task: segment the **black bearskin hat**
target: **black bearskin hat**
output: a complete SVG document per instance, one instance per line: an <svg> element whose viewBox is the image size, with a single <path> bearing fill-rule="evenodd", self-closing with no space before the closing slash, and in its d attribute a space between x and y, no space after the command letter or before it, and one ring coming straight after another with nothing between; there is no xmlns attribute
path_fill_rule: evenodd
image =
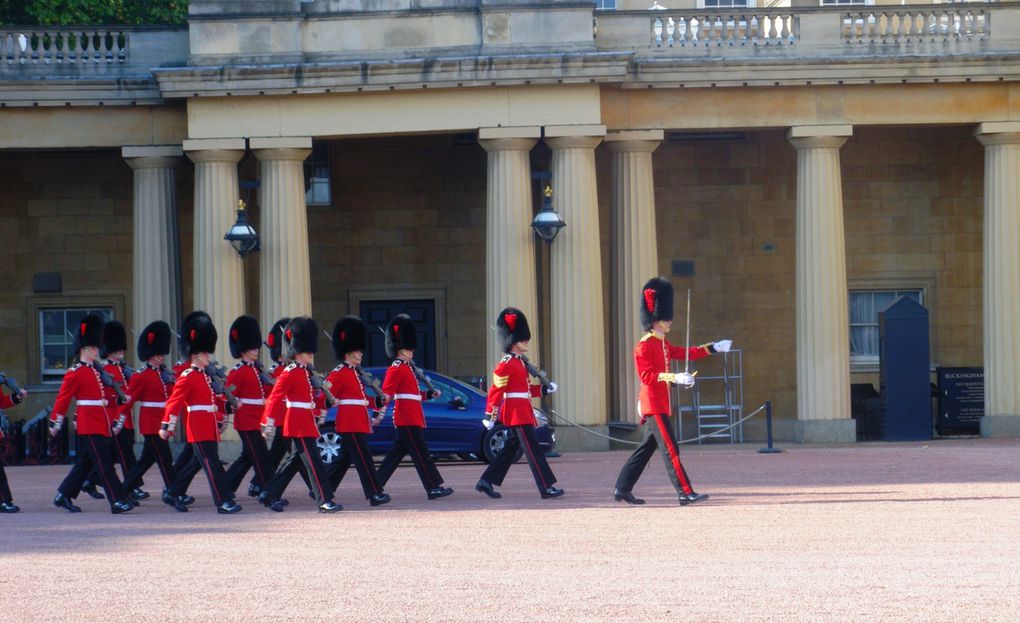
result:
<svg viewBox="0 0 1020 623"><path fill-rule="evenodd" d="M671 321L673 317L674 292L672 284L669 280L661 277L656 277L649 280L642 289L640 300L640 322L644 330L651 330L653 323L662 320Z"/></svg>
<svg viewBox="0 0 1020 623"><path fill-rule="evenodd" d="M251 316L247 315L242 315L233 322L230 328L228 336L228 341L231 354L235 359L239 359L244 352L261 347L261 332L257 320Z"/></svg>
<svg viewBox="0 0 1020 623"><path fill-rule="evenodd" d="M89 314L82 319L79 325L76 333L74 346L75 352L79 352L83 348L89 346L100 347L102 340L102 329L104 321L101 317L95 314Z"/></svg>
<svg viewBox="0 0 1020 623"><path fill-rule="evenodd" d="M170 350L171 332L169 325L164 321L160 320L149 324L138 337L137 352L139 361L144 362L157 355L164 355L169 354Z"/></svg>
<svg viewBox="0 0 1020 623"><path fill-rule="evenodd" d="M414 351L417 347L417 340L416 329L410 318L407 314L399 314L387 324L385 335L385 349L387 356L391 359L395 359L399 351L405 349Z"/></svg>
<svg viewBox="0 0 1020 623"><path fill-rule="evenodd" d="M286 326L283 333L287 357L292 359L299 353L317 353L319 327L311 317L294 317Z"/></svg>
<svg viewBox="0 0 1020 623"><path fill-rule="evenodd" d="M507 307L500 312L496 322L503 352L509 353L513 345L518 342L530 340L531 334L528 322L524 313L519 309L512 307Z"/></svg>
<svg viewBox="0 0 1020 623"><path fill-rule="evenodd" d="M269 350L270 357L274 361L279 361L282 357L282 351L284 343L283 333L284 329L290 321L290 318L285 317L276 321L267 335L265 344Z"/></svg>
<svg viewBox="0 0 1020 623"><path fill-rule="evenodd" d="M185 349L189 357L201 353L211 353L215 352L218 335L217 331L210 317L206 313L195 317L184 324L182 333Z"/></svg>
<svg viewBox="0 0 1020 623"><path fill-rule="evenodd" d="M211 325L211 317L204 311L197 310L188 314L181 323L181 329L178 338L178 348L181 359L187 359L190 355L188 344L185 338L185 328L193 321L198 318L206 318Z"/></svg>
<svg viewBox="0 0 1020 623"><path fill-rule="evenodd" d="M367 328L365 322L357 316L346 316L338 321L334 328L332 336L332 344L337 360L342 362L345 355L353 351L365 351L367 339Z"/></svg>
<svg viewBox="0 0 1020 623"><path fill-rule="evenodd" d="M102 328L102 343L100 355L105 358L111 353L127 350L127 339L125 327L120 321L112 320L105 323Z"/></svg>

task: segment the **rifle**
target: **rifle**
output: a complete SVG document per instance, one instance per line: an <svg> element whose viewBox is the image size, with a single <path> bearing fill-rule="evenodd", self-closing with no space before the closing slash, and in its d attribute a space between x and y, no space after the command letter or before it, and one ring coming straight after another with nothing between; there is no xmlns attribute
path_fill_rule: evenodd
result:
<svg viewBox="0 0 1020 623"><path fill-rule="evenodd" d="M173 373L167 368L165 364L161 364L158 369L158 372L163 383L171 385L175 383L176 379Z"/></svg>
<svg viewBox="0 0 1020 623"><path fill-rule="evenodd" d="M321 391L324 395L327 407L330 408L336 405L337 400L332 394L329 389L331 385L330 383L324 381L322 375L315 370L314 367L309 366L307 369L309 373L310 384L314 390Z"/></svg>
<svg viewBox="0 0 1020 623"><path fill-rule="evenodd" d="M236 387L226 385L226 378L225 369L219 366L217 361L211 360L205 369L206 374L210 377L212 388L215 393L224 395L233 412L236 411L240 404L239 400L232 394L232 390Z"/></svg>
<svg viewBox="0 0 1020 623"><path fill-rule="evenodd" d="M14 379L4 373L5 372L0 372L0 385L5 385L11 390L13 394L20 394L22 391L22 389Z"/></svg>
<svg viewBox="0 0 1020 623"><path fill-rule="evenodd" d="M254 366L258 373L258 377L261 384L265 385L274 385L276 380L276 379L270 376L265 369L260 359L255 359Z"/></svg>
<svg viewBox="0 0 1020 623"><path fill-rule="evenodd" d="M123 384L114 380L112 376L105 370L98 360L94 360L91 365L98 372L102 384L107 387L113 388L117 396L117 403L121 405L128 403L128 398L123 389Z"/></svg>
<svg viewBox="0 0 1020 623"><path fill-rule="evenodd" d="M543 388L549 388L552 386L552 382L548 379L544 370L540 370L533 364L530 361L525 355L521 354L520 357L528 373L538 379Z"/></svg>
<svg viewBox="0 0 1020 623"><path fill-rule="evenodd" d="M414 361L409 359L407 362L418 381L424 384L428 392L433 393L437 393L429 378L415 363Z"/></svg>
<svg viewBox="0 0 1020 623"><path fill-rule="evenodd" d="M130 366L122 359L116 363L121 367L122 374L124 377L125 381L130 381L131 377L138 371Z"/></svg>

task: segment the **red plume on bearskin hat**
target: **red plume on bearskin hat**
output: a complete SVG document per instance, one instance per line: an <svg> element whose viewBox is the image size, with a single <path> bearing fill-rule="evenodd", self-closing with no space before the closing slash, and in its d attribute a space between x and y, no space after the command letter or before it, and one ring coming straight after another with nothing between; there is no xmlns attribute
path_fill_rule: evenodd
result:
<svg viewBox="0 0 1020 623"><path fill-rule="evenodd" d="M283 333L287 358L293 358L299 353L317 353L319 327L311 317L294 317L285 327Z"/></svg>
<svg viewBox="0 0 1020 623"><path fill-rule="evenodd" d="M347 316L337 321L332 334L332 343L334 352L338 361L342 362L345 355L353 351L365 351L367 339L367 328L365 322L357 316Z"/></svg>
<svg viewBox="0 0 1020 623"><path fill-rule="evenodd" d="M95 314L90 314L81 319L75 335L75 342L74 346L75 352L79 352L83 348L89 346L99 347L102 341L102 329L104 322L103 318Z"/></svg>
<svg viewBox="0 0 1020 623"><path fill-rule="evenodd" d="M283 333L284 329L290 321L289 317L279 319L275 322L267 336L265 343L269 351L270 356L273 361L278 361L282 359L283 355L283 350L284 340Z"/></svg>
<svg viewBox="0 0 1020 623"><path fill-rule="evenodd" d="M182 326L182 336L186 352L189 356L201 353L214 353L218 337L217 331L210 317L206 313L201 315L196 315Z"/></svg>
<svg viewBox="0 0 1020 623"><path fill-rule="evenodd" d="M127 339L125 327L120 321L112 320L105 323L102 328L101 350L100 354L104 359L111 353L127 350Z"/></svg>
<svg viewBox="0 0 1020 623"><path fill-rule="evenodd" d="M641 326L646 330L651 330L653 323L662 320L673 320L674 289L670 280L660 277L654 277L647 282L642 289L639 309Z"/></svg>
<svg viewBox="0 0 1020 623"><path fill-rule="evenodd" d="M160 320L149 324L142 332L139 336L137 346L137 353L139 361L144 362L156 355L164 355L169 354L170 350L171 331L169 325L164 321Z"/></svg>
<svg viewBox="0 0 1020 623"><path fill-rule="evenodd" d="M500 312L496 321L497 329L501 342L503 352L509 353L513 345L518 342L530 340L531 336L530 328L526 316L522 311L513 307L507 307Z"/></svg>
<svg viewBox="0 0 1020 623"><path fill-rule="evenodd" d="M408 314L400 314L387 323L385 335L385 348L387 356L391 359L395 359L399 351L405 349L414 351L417 347L417 338L416 329Z"/></svg>
<svg viewBox="0 0 1020 623"><path fill-rule="evenodd" d="M261 331L257 321L254 317L247 315L242 315L235 319L230 328L228 336L228 341L231 354L235 359L239 359L244 352L261 347Z"/></svg>
<svg viewBox="0 0 1020 623"><path fill-rule="evenodd" d="M197 310L191 312L182 320L180 332L178 336L178 350L182 359L187 359L190 355L188 343L185 337L185 328L196 319L201 318L205 318L211 323L211 317L204 311Z"/></svg>

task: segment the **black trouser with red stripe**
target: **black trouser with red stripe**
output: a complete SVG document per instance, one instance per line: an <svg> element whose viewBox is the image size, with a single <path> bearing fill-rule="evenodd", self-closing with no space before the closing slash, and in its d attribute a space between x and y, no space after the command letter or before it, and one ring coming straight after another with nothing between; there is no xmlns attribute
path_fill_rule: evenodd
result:
<svg viewBox="0 0 1020 623"><path fill-rule="evenodd" d="M335 491L348 471L349 467L353 463L358 473L366 499L383 492L383 486L376 471L365 433L343 432L341 436L341 451L336 460L332 465L333 470L330 479L331 488Z"/></svg>
<svg viewBox="0 0 1020 623"><path fill-rule="evenodd" d="M3 460L0 458L0 502L14 502L5 471Z"/></svg>
<svg viewBox="0 0 1020 623"><path fill-rule="evenodd" d="M631 492L652 455L660 444L662 445L662 454L669 477L678 494L690 494L693 490L688 476L680 460L677 446L670 423L670 417L658 413L658 415L647 416L645 423L646 428L644 440L635 450L624 465L616 483L616 488L623 492Z"/></svg>
<svg viewBox="0 0 1020 623"><path fill-rule="evenodd" d="M303 464L312 482L314 494L319 505L332 501L333 495L326 467L322 462L316 443L316 438L298 437L287 439L291 446L291 451L284 459L275 475L266 487L266 494L274 499L280 498L290 482L298 472L299 466Z"/></svg>
<svg viewBox="0 0 1020 623"><path fill-rule="evenodd" d="M266 487L274 473L269 466L269 456L265 441L260 431L256 430L237 431L241 441L242 449L240 454L227 470L227 484L230 490L236 492L249 468L254 468L254 474L252 482L262 489Z"/></svg>
<svg viewBox="0 0 1020 623"><path fill-rule="evenodd" d="M217 506L234 499L233 493L227 486L226 473L218 456L218 441L213 441L192 442L195 454L195 459L208 478L214 503ZM183 491L178 495L184 495Z"/></svg>
<svg viewBox="0 0 1020 623"><path fill-rule="evenodd" d="M163 439L158 434L144 435L143 450L141 456L124 479L124 489L131 490L142 485L142 476L152 465L157 465L163 479L165 487L169 490L175 479L175 474L171 449L168 441Z"/></svg>
<svg viewBox="0 0 1020 623"><path fill-rule="evenodd" d="M116 475L110 450L110 442L108 437L101 435L78 435L78 448L75 464L58 488L59 492L65 496L72 499L77 497L85 480L86 476L95 469L97 484L103 487L106 493L106 499L111 506L118 501L125 500L125 493L121 482Z"/></svg>
<svg viewBox="0 0 1020 623"><path fill-rule="evenodd" d="M444 481L432 459L424 435L423 428L419 426L395 426L396 438L393 446L383 460L378 471L379 482L384 486L392 475L405 455L410 455L423 486L428 491L440 487Z"/></svg>
<svg viewBox="0 0 1020 623"><path fill-rule="evenodd" d="M509 437L502 451L490 464L483 474L481 478L493 485L500 486L516 457L518 449L522 447L539 491L543 492L548 488L553 486L557 480L550 468L535 434L535 429L532 424L510 427L516 434Z"/></svg>
<svg viewBox="0 0 1020 623"><path fill-rule="evenodd" d="M277 471L284 457L286 456L289 445L284 436L282 426L276 426L272 442L268 449L268 464L269 480L272 480L273 476ZM314 494L314 489L309 480L307 472L303 464L299 462L298 469L298 473L308 488L308 490ZM252 484L257 484L254 475L250 482Z"/></svg>
<svg viewBox="0 0 1020 623"><path fill-rule="evenodd" d="M121 466L121 471L125 482L137 463L134 453L134 429L122 428L120 432L112 435L110 439L110 448L113 461ZM96 472L94 468L88 475L86 480L98 485ZM132 487L124 486L128 491L145 484L140 476Z"/></svg>

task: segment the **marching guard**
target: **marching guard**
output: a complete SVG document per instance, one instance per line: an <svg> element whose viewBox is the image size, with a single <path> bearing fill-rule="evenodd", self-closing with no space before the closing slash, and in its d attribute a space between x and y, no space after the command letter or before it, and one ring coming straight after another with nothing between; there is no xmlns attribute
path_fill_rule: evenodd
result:
<svg viewBox="0 0 1020 623"><path fill-rule="evenodd" d="M353 462L358 473L365 496L373 507L390 502L390 496L384 492L375 468L367 437L372 431L372 426L382 420L382 411L374 418L370 415L369 402L360 372L360 368L367 339L367 328L362 319L355 316L347 316L336 323L332 336L333 349L337 359L341 362L327 377L331 392L337 400L336 431L341 437L341 451L334 464L330 487L335 491ZM383 408L386 402L385 395L377 395L372 405L377 409Z"/></svg>
<svg viewBox="0 0 1020 623"><path fill-rule="evenodd" d="M175 479L172 452L168 441L159 436L159 432L167 399L173 386L169 371L164 368L165 357L170 353L171 333L169 325L163 321L155 321L147 326L139 335L136 350L139 361L145 362L143 368L132 375L128 383L127 393L132 400L121 409L129 413L134 405L139 405L138 428L144 439L142 454L125 478L124 485L129 491L140 485L142 477L153 465L157 465L164 483L162 498L165 504L173 505L168 491Z"/></svg>
<svg viewBox="0 0 1020 623"><path fill-rule="evenodd" d="M334 513L342 510L342 506L334 502L326 469L319 454L316 442L319 436L317 423L323 406L316 401L312 385L313 364L318 342L318 328L313 318L297 317L290 320L283 332L284 344L292 361L277 379L265 407L262 424L266 427L275 426L273 415L279 411L280 404L285 407L283 418L283 436L292 443L290 453L286 456L275 475L257 499L273 511L282 512L285 504L281 497L287 486L297 472L299 464L303 464L313 485L319 512Z"/></svg>
<svg viewBox="0 0 1020 623"><path fill-rule="evenodd" d="M634 496L632 490L652 455L660 444L664 447L662 454L669 477L679 497L680 506L708 499L708 495L696 493L680 459L670 420L672 412L668 383L691 387L694 383L693 374L669 372L670 360L697 360L718 352L728 352L732 344L730 339L691 348L673 346L665 337L672 325L674 296L672 283L660 276L649 280L642 290L639 306L641 324L646 332L635 348L634 357L640 382L639 407L642 423L646 428L644 440L634 451L622 468L615 486L613 499L631 504L644 504L644 500Z"/></svg>
<svg viewBox="0 0 1020 623"><path fill-rule="evenodd" d="M379 481L385 486L404 456L410 454L429 501L453 494L453 488L443 486L444 481L432 459L424 436L425 420L421 402L440 396L440 391L431 389L423 391L419 388L420 371L416 372L413 356L417 345L416 329L407 314L398 314L387 326L385 337L386 355L394 361L387 371L382 388L384 394L394 402L393 423L396 430L396 437L392 448L384 458L378 471Z"/></svg>
<svg viewBox="0 0 1020 623"><path fill-rule="evenodd" d="M554 486L556 479L541 449L534 432L536 424L531 399L556 392L556 383L550 383L546 386L529 383L529 375L525 362L531 335L527 319L522 311L511 306L501 311L497 319L497 328L505 354L495 368L487 400L486 413L493 421L497 418L513 432L503 450L490 464L476 485L476 489L492 498L500 498L501 494L494 487L501 486L505 476L516 457L518 449L522 446L542 499L561 497L565 491Z"/></svg>
<svg viewBox="0 0 1020 623"><path fill-rule="evenodd" d="M243 510L233 499L233 494L227 486L226 475L218 455L218 447L221 419L217 400L207 368L217 341L217 331L208 316L199 316L183 326L182 336L188 348L191 366L181 373L166 404L159 434L164 440L169 438L182 414L186 413L185 427L187 438L202 469L208 478L214 503L219 514L231 514ZM194 474L185 469L177 478L169 492L176 510L187 513L188 508L181 498L186 488L185 479L189 481Z"/></svg>
<svg viewBox="0 0 1020 623"><path fill-rule="evenodd" d="M10 514L19 512L20 508L13 503L13 498L5 471L3 459L0 457L0 513ZM20 404L28 394L27 390L22 388L19 392L12 393L9 395L0 392L0 410L5 410ZM3 440L3 433L0 429L0 440Z"/></svg>
<svg viewBox="0 0 1020 623"><path fill-rule="evenodd" d="M111 439L112 453L115 461L121 465L122 474L125 481L137 462L134 452L135 433L132 415L132 408L130 393L122 400L118 399L127 393L124 390L132 377L124 359L127 347L127 339L125 327L121 322L114 320L104 323L100 355L104 360L103 369L112 378L114 387L105 386L105 394L108 404L107 410L113 435ZM125 488L129 493L130 499L136 502L149 498L150 494L140 489L144 482L139 475L134 486ZM94 483L94 471L89 480Z"/></svg>
<svg viewBox="0 0 1020 623"><path fill-rule="evenodd" d="M86 476L95 467L99 483L104 489L113 514L124 513L135 508L126 496L123 487L114 470L110 450L111 428L106 408L115 408L107 403L98 365L99 348L101 341L103 321L98 315L88 314L79 323L74 345L79 361L70 367L65 374L50 417L50 434L55 437L62 427L72 398L76 401L76 423L79 451L74 465L59 487L53 504L74 514L82 510L72 502L81 489Z"/></svg>
<svg viewBox="0 0 1020 623"><path fill-rule="evenodd" d="M254 469L254 482L261 492L274 474L269 468L269 458L265 440L261 435L260 426L267 395L273 385L263 383L257 363L262 340L261 333L257 320L251 316L243 315L234 320L229 332L229 345L232 356L240 360L227 375L227 384L233 387L232 393L237 398L239 405L233 417L233 425L239 436L242 447L241 453L227 471L227 480L230 491L236 491L250 467Z"/></svg>

